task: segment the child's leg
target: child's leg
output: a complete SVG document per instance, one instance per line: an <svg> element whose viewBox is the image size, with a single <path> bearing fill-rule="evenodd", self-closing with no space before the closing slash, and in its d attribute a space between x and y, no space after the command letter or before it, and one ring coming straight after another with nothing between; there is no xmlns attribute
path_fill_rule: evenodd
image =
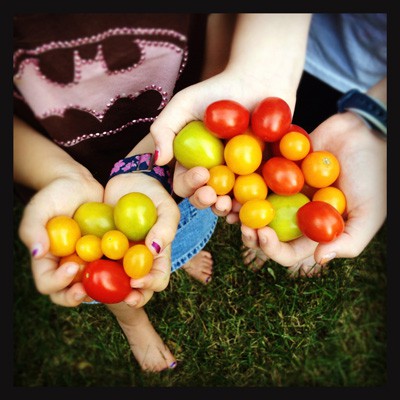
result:
<svg viewBox="0 0 400 400"><path fill-rule="evenodd" d="M125 335L131 348L133 355L143 370L148 371L157 372L169 368L174 368L176 365L176 360L170 351L156 331L149 320L144 308L136 309L132 308L125 303L119 303L117 304L108 304L106 305L115 316Z"/></svg>

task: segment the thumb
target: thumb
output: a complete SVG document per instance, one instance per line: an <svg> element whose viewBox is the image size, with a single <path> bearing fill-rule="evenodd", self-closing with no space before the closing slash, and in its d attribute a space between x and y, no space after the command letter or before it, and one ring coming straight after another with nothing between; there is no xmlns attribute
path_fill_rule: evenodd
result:
<svg viewBox="0 0 400 400"><path fill-rule="evenodd" d="M157 156L156 161L156 165L164 165L171 161L174 155L173 152L173 141L181 129L191 121L198 119L189 110L192 108L186 99L182 91L174 96L172 99L164 109L158 116L150 128L150 133L153 139Z"/></svg>

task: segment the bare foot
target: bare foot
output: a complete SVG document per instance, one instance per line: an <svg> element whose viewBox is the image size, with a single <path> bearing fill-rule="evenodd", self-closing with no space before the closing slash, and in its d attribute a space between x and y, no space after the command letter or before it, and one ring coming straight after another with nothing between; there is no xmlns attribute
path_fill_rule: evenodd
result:
<svg viewBox="0 0 400 400"><path fill-rule="evenodd" d="M244 264L248 266L252 271L256 272L260 270L268 259L269 259L261 249L259 248L254 249L243 246L242 249L242 256Z"/></svg>
<svg viewBox="0 0 400 400"><path fill-rule="evenodd" d="M213 261L211 253L207 251L202 250L186 263L182 268L192 277L204 284L208 284L211 280Z"/></svg>
<svg viewBox="0 0 400 400"><path fill-rule="evenodd" d="M143 371L154 372L159 372L163 370L175 368L177 364L176 360L170 351L156 331L149 320L144 308L137 309L133 309L124 303L117 304L108 304L107 306L115 316L127 339L133 354Z"/></svg>

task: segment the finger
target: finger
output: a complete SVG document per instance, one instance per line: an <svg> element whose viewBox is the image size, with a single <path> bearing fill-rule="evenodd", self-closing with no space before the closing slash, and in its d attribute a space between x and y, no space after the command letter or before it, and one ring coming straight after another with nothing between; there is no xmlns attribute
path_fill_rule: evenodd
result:
<svg viewBox="0 0 400 400"><path fill-rule="evenodd" d="M174 176L174 192L179 196L183 198L189 197L199 188L206 184L210 176L208 169L200 166L189 169L184 168L181 164L177 162L175 167Z"/></svg>
<svg viewBox="0 0 400 400"><path fill-rule="evenodd" d="M156 165L166 165L173 157L173 140L180 130L191 121L198 119L192 112L193 108L188 102L184 95L180 92L174 96L165 108L164 108L150 128L150 132L154 141L157 156Z"/></svg>
<svg viewBox="0 0 400 400"><path fill-rule="evenodd" d="M216 201L214 205L212 206L212 210L217 216L224 217L228 215L232 207L232 200L230 196L228 195L224 195L222 196L218 196Z"/></svg>
<svg viewBox="0 0 400 400"><path fill-rule="evenodd" d="M259 247L257 231L256 230L251 228L244 225L241 226L242 240L243 244L247 247L253 249L255 249Z"/></svg>
<svg viewBox="0 0 400 400"><path fill-rule="evenodd" d="M193 195L189 197L189 200L191 204L195 207L199 209L204 209L209 207L216 203L217 199L217 196L214 189L209 186L203 186L198 189L197 189Z"/></svg>
<svg viewBox="0 0 400 400"><path fill-rule="evenodd" d="M283 266L291 266L300 261L308 257L314 253L317 243L304 236L289 242L280 242L277 235L273 229L268 226L257 230L259 245L266 256Z"/></svg>
<svg viewBox="0 0 400 400"><path fill-rule="evenodd" d="M75 283L75 284L60 291L53 293L49 296L52 302L55 304L66 307L75 307L84 302L89 302L93 300L86 294L82 283Z"/></svg>

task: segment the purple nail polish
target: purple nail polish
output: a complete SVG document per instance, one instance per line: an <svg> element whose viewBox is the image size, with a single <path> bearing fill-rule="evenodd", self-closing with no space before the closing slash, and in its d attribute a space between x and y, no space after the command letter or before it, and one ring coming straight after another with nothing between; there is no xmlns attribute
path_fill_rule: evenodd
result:
<svg viewBox="0 0 400 400"><path fill-rule="evenodd" d="M206 278L205 282L208 283L209 282L211 277L210 276Z"/></svg>
<svg viewBox="0 0 400 400"><path fill-rule="evenodd" d="M151 245L152 245L152 246L155 250L157 253L158 254L160 253L161 249L160 245L154 241L153 241Z"/></svg>
<svg viewBox="0 0 400 400"><path fill-rule="evenodd" d="M38 252L38 251L37 247L36 249L35 247L32 251L32 253L31 253L34 258L37 254Z"/></svg>
<svg viewBox="0 0 400 400"><path fill-rule="evenodd" d="M175 368L177 364L176 360L175 362L171 363L169 367L171 369Z"/></svg>

